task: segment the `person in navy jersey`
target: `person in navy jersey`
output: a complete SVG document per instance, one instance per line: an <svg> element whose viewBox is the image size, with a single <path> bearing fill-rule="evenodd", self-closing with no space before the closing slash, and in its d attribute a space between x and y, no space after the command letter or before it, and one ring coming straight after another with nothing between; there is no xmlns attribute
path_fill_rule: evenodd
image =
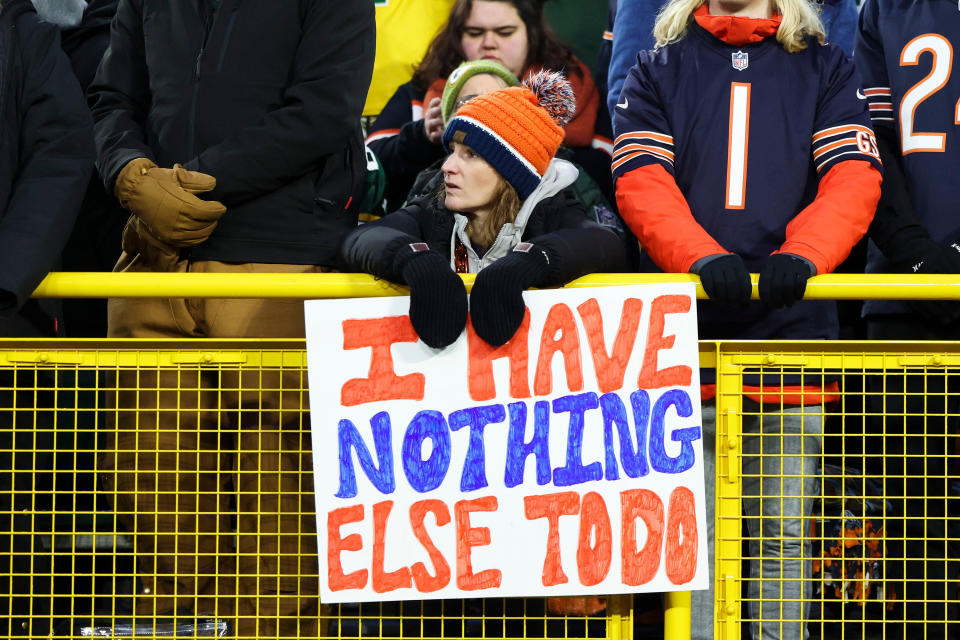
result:
<svg viewBox="0 0 960 640"><path fill-rule="evenodd" d="M654 49L653 27L657 15L661 8L667 4L666 0L611 0L609 30L605 35L605 62L607 66L601 74L599 68L595 75L598 85L606 98L610 113L614 113L624 81L640 50ZM820 17L828 41L839 46L848 55L852 55L858 13L856 0L823 0L819 3ZM604 64L604 60L598 60L598 66Z"/></svg>
<svg viewBox="0 0 960 640"><path fill-rule="evenodd" d="M867 271L871 273L960 274L960 181L960 133L956 128L960 81L952 75L954 50L960 38L960 14L956 2L945 0L867 0L862 9L854 59L861 77L885 168L882 196L869 235ZM945 370L888 375L871 383L872 414L880 417L872 427L883 435L874 440L885 452L868 471L884 475L886 494L903 520L888 523L886 534L905 538L902 567L886 562L885 577L905 579L902 585L903 614L904 634L930 638L960 638L960 597L956 591L960 569L960 495L950 481L958 476L956 456L949 466L959 430L960 389ZM869 301L864 308L868 337L875 340L953 340L960 336L960 302Z"/></svg>
<svg viewBox="0 0 960 640"><path fill-rule="evenodd" d="M802 300L808 277L835 269L867 231L880 195L881 166L866 106L853 67L839 47L823 44L824 31L813 5L802 0L673 0L664 7L654 27L657 49L641 52L626 80L615 110L615 145L612 165L619 210L644 247L643 270L697 273L710 300L698 306L700 335L712 339L830 339L839 334L835 303ZM824 404L838 393L836 382L822 376L777 375L746 377L743 402L743 503L750 540L751 574L746 612L753 638L800 639L804 637L811 568L804 527L816 490ZM712 538L715 433L714 371L702 373L708 535ZM713 637L712 592L694 593L694 638ZM759 301L751 301L751 272L759 272Z"/></svg>

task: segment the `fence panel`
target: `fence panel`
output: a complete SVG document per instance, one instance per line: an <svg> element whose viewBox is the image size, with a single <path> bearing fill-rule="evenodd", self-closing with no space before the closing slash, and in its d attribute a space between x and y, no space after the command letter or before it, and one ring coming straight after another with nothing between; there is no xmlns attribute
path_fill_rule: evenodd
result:
<svg viewBox="0 0 960 640"><path fill-rule="evenodd" d="M799 638L804 618L812 638L958 638L960 565L960 343L851 343L822 341L803 343L722 343L718 345L716 521L716 637L731 640L762 628L765 637ZM793 386L802 375L806 389L782 395L750 389L762 375L763 385ZM812 388L824 389L822 398ZM793 555L797 561L778 560Z"/></svg>
<svg viewBox="0 0 960 640"><path fill-rule="evenodd" d="M332 606L319 605L304 345L302 341L18 341L0 341L0 476L0 637L179 637L299 638L631 638L634 625L630 597L577 599L477 599Z"/></svg>
<svg viewBox="0 0 960 640"><path fill-rule="evenodd" d="M137 622L154 636L173 625L192 636L383 638L409 637L542 638L634 637L633 599L550 601L532 598L414 602L310 608L316 588L312 479L300 464L309 451L303 342L249 340L228 342L10 341L0 343L0 468L14 473L0 473L0 637L82 637ZM766 609L780 638L804 616L812 637L947 638L946 623L956 621L960 519L960 456L957 451L960 345L949 343L744 343L701 343L701 365L717 367L715 622L716 638L740 638ZM789 431L797 399L742 391L753 376L788 383L800 373L827 390L826 403L809 405L799 415L822 426L822 439ZM749 574L750 561L767 563L786 544L800 545L803 561L796 581L777 567L763 580ZM690 637L687 596L677 593L667 598L667 638ZM764 511L764 501L800 509L802 528L797 536L785 530L786 512ZM751 425L764 425L777 450L749 444ZM773 479L769 491L762 492L758 468ZM812 481L814 500L804 501L800 487ZM793 470L782 465L789 457L802 463ZM754 450L761 466L744 458ZM755 503L745 516L744 500ZM294 499L293 509L277 505Z"/></svg>

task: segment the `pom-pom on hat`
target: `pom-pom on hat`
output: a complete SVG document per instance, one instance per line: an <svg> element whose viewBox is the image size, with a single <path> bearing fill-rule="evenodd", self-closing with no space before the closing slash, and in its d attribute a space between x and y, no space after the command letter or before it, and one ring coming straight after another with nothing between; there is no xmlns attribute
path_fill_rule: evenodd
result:
<svg viewBox="0 0 960 640"><path fill-rule="evenodd" d="M464 62L448 76L441 98L441 111L444 124L448 123L456 110L456 102L464 86L469 79L477 75L484 74L492 75L501 79L507 87L513 87L521 84L514 74L501 64L492 60L481 59Z"/></svg>
<svg viewBox="0 0 960 640"><path fill-rule="evenodd" d="M562 74L557 72L540 71L532 74L518 87L511 87L476 97L461 107L444 132L442 145L449 147L452 142L465 144L482 157L505 179L516 189L521 199L526 199L537 187L564 138L563 127L574 117L576 105L572 87Z"/></svg>

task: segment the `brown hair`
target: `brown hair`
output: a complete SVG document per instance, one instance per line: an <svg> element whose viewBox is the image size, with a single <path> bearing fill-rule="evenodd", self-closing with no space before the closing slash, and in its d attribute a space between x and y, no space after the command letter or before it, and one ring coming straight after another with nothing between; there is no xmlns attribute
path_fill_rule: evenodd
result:
<svg viewBox="0 0 960 640"><path fill-rule="evenodd" d="M446 77L466 59L461 44L464 27L472 11L474 0L456 0L447 22L430 44L424 58L415 71L412 82L418 89L427 90L438 78ZM543 0L485 0L509 3L516 9L526 28L528 44L528 54L525 67L538 66L551 70L577 74L581 73L572 51L561 43L545 21L543 13Z"/></svg>
<svg viewBox="0 0 960 640"><path fill-rule="evenodd" d="M522 204L516 189L501 176L498 181L497 189L493 197L491 210L481 221L469 215L470 221L466 229L467 234L470 239L485 247L490 247L493 243L504 224L513 222L518 214Z"/></svg>

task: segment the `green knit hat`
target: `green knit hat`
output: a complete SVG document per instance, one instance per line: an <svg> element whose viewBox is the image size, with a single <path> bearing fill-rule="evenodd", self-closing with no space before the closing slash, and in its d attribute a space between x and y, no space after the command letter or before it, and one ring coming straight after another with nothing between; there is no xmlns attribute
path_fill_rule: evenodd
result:
<svg viewBox="0 0 960 640"><path fill-rule="evenodd" d="M455 111L455 103L465 83L472 77L479 74L489 74L499 77L505 82L507 87L519 86L520 83L516 76L500 63L490 60L480 59L482 60L468 61L463 63L450 74L445 85L441 99L441 111L444 124L448 123Z"/></svg>

